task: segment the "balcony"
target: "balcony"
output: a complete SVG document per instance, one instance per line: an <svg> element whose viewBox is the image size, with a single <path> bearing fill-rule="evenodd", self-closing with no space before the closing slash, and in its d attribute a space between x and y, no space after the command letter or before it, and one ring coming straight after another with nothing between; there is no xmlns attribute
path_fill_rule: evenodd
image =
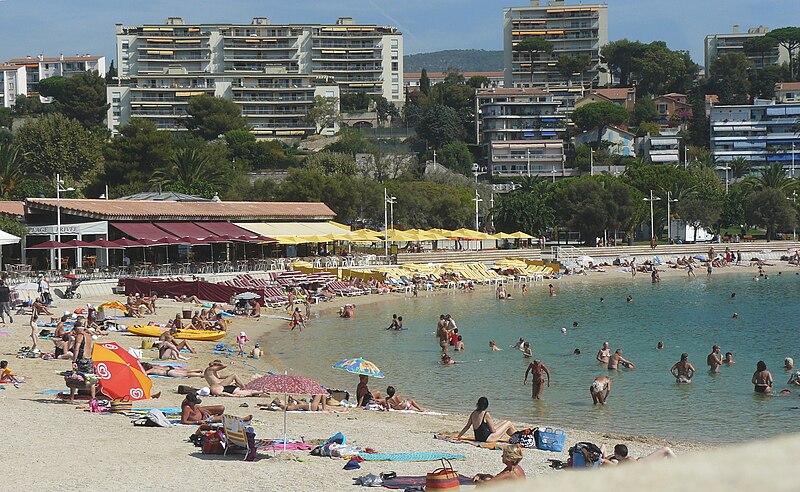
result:
<svg viewBox="0 0 800 492"><path fill-rule="evenodd" d="M239 103L244 102L248 103L265 104L280 103L278 104L289 103L304 103L309 104L313 103L313 96L303 97L257 97L235 96L232 101Z"/></svg>
<svg viewBox="0 0 800 492"><path fill-rule="evenodd" d="M564 156L562 153L544 154L537 154L531 153L529 157L524 155L492 154L492 162L521 163L527 163L529 159L532 162L561 162Z"/></svg>

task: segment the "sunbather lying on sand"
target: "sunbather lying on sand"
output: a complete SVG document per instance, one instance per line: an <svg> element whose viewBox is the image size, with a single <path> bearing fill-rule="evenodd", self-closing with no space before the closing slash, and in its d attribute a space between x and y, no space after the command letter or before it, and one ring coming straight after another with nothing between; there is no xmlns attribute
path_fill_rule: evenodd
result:
<svg viewBox="0 0 800 492"><path fill-rule="evenodd" d="M146 362L141 362L143 369L144 367L146 375L154 375L168 377L197 377L199 378L204 376L203 371L197 370L191 370L178 367L154 365Z"/></svg>
<svg viewBox="0 0 800 492"><path fill-rule="evenodd" d="M386 391L387 397L385 401L388 409L393 410L404 410L402 411L411 410L419 412L425 411L412 399L408 398L403 398L398 394L396 392L394 386L389 386Z"/></svg>
<svg viewBox="0 0 800 492"><path fill-rule="evenodd" d="M668 447L664 447L660 448L648 455L640 458L637 458L629 456L627 446L623 444L619 444L614 447L614 452L610 456L606 456L605 446L601 446L601 450L603 455L601 466L615 466L621 463L627 462L646 461L661 458L674 458L675 456L674 452Z"/></svg>
<svg viewBox="0 0 800 492"><path fill-rule="evenodd" d="M297 400L289 396L288 399L288 406L278 399L274 399L270 404L258 404L258 407L265 410L276 410L299 411L315 411L328 412L327 405L327 401L328 397L321 395L314 395L310 402L305 400Z"/></svg>
<svg viewBox="0 0 800 492"><path fill-rule="evenodd" d="M218 372L227 368L220 360L213 360L204 371L204 376L209 386L211 395L216 396L226 396L243 397L260 396L262 392L255 390L250 390L244 389L244 384L236 375L232 374L225 376L220 376Z"/></svg>

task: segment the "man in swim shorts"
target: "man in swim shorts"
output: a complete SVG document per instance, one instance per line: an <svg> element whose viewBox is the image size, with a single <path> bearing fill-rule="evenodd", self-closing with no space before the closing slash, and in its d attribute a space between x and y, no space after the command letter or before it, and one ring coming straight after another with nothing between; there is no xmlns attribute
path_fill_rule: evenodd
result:
<svg viewBox="0 0 800 492"><path fill-rule="evenodd" d="M450 333L447 327L447 323L445 317L445 315L441 315L437 328L436 335L439 341L439 345L443 353L447 353L449 342Z"/></svg>
<svg viewBox="0 0 800 492"><path fill-rule="evenodd" d="M720 368L723 363L723 361L720 355L721 347L718 345L712 345L712 351L707 357L707 364L710 368L710 372L715 373L720 373Z"/></svg>
<svg viewBox="0 0 800 492"><path fill-rule="evenodd" d="M606 376L597 376L590 387L590 393L593 400L593 404L598 404L604 405L610 393L611 387L611 380Z"/></svg>
<svg viewBox="0 0 800 492"><path fill-rule="evenodd" d="M679 362L678 362L671 368L670 372L676 379L676 383L684 383L686 384L691 383L691 380L696 371L692 364L688 360L688 353L683 353Z"/></svg>
<svg viewBox="0 0 800 492"><path fill-rule="evenodd" d="M617 349L613 355L609 358L608 365L608 370L617 370L620 363L627 368L631 369L635 368L634 364L630 361L622 357L622 349Z"/></svg>

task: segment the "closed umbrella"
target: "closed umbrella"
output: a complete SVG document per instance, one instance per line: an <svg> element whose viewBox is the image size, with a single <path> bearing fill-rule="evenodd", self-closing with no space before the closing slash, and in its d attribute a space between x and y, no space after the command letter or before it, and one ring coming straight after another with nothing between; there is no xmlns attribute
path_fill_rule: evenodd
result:
<svg viewBox="0 0 800 492"><path fill-rule="evenodd" d="M71 247L79 248L90 247L95 247L89 242L88 242L76 239L72 239L74 240L67 241L65 244L69 245Z"/></svg>
<svg viewBox="0 0 800 492"><path fill-rule="evenodd" d="M94 371L98 378L101 391L110 398L116 400L124 399L133 401L149 399L152 386L152 382L145 372L138 359L114 342L95 343L92 353Z"/></svg>

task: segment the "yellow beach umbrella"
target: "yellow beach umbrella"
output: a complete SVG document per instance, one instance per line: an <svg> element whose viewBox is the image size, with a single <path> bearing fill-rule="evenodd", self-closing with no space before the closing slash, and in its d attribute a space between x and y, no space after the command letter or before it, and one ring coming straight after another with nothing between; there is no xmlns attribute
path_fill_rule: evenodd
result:
<svg viewBox="0 0 800 492"><path fill-rule="evenodd" d="M510 234L513 238L518 239L534 239L534 237L523 232L519 231L514 233Z"/></svg>
<svg viewBox="0 0 800 492"><path fill-rule="evenodd" d="M285 245L294 245L302 243L302 239L298 236L293 236L277 236L273 237L278 241L278 244Z"/></svg>
<svg viewBox="0 0 800 492"><path fill-rule="evenodd" d="M494 241L495 237L485 233L465 228L452 231L453 237L457 237L467 239L490 239Z"/></svg>
<svg viewBox="0 0 800 492"><path fill-rule="evenodd" d="M495 236L494 237L501 240L506 239L516 239L516 236L507 233L501 232L493 235Z"/></svg>
<svg viewBox="0 0 800 492"><path fill-rule="evenodd" d="M437 235L441 236L444 238L448 238L453 237L453 231L444 229L437 228L433 228L426 231L426 232Z"/></svg>
<svg viewBox="0 0 800 492"><path fill-rule="evenodd" d="M332 240L326 235L308 235L306 236L299 236L301 242L308 243L326 243Z"/></svg>

